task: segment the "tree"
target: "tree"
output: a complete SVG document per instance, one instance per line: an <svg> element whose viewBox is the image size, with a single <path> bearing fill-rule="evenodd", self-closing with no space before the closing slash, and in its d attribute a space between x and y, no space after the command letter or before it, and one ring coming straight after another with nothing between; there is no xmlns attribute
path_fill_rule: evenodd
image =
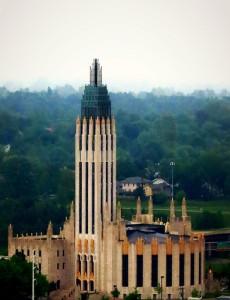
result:
<svg viewBox="0 0 230 300"><path fill-rule="evenodd" d="M120 294L120 292L117 288L117 286L114 286L114 288L111 292L112 295L114 299L118 298Z"/></svg>
<svg viewBox="0 0 230 300"><path fill-rule="evenodd" d="M195 288L193 288L191 295L192 293L192 297L197 298L199 295L199 291Z"/></svg>
<svg viewBox="0 0 230 300"><path fill-rule="evenodd" d="M140 295L138 289L137 291L137 287L136 289L135 287L133 292L128 294L125 299L128 300L136 300L140 299Z"/></svg>
<svg viewBox="0 0 230 300"><path fill-rule="evenodd" d="M35 185L35 180L33 172L31 163L27 158L13 155L6 158L2 165L3 173L5 181L5 191L8 197L17 198L30 198L36 196Z"/></svg>
<svg viewBox="0 0 230 300"><path fill-rule="evenodd" d="M160 293L161 294L163 290L163 288L160 284L159 282L155 288L154 286L154 289L157 293L159 298Z"/></svg>
<svg viewBox="0 0 230 300"><path fill-rule="evenodd" d="M221 276L227 278L228 288L229 290L230 288L230 263L223 265L222 268Z"/></svg>
<svg viewBox="0 0 230 300"><path fill-rule="evenodd" d="M31 296L32 290L32 263L28 263L25 259L25 255L21 253L17 253L16 255L12 256L9 260L3 259L0 260L0 285L1 295L7 295L7 299L12 300L16 300L14 299L21 300L27 299ZM46 276L40 274L36 267L35 272L35 277L36 281L35 290L35 296L40 297L47 295L49 286Z"/></svg>

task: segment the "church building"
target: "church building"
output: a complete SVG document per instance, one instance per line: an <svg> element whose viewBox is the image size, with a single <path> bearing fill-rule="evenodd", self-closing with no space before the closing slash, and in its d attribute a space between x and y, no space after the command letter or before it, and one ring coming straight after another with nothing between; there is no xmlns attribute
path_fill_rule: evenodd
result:
<svg viewBox="0 0 230 300"><path fill-rule="evenodd" d="M173 198L171 201L169 221L165 224L160 220L154 217L154 210L151 196L149 196L148 214L141 214L141 199L137 199L137 210L131 221L127 221L122 218L121 205L116 202L116 131L115 120L111 113L111 103L106 84L102 85L102 69L97 58L95 59L90 69L90 84L85 86L85 90L81 102L81 116L76 119L75 152L75 205L71 205L70 218L65 221L63 228L58 235L53 235L51 222L48 226L46 235L30 235L14 237L12 226L9 227L9 257L17 251L23 251L29 261L31 261L32 250L36 250L36 262L41 272L47 275L49 280L57 283L61 288L78 286L82 293L86 291L90 293L97 292L110 293L116 285L122 299L136 287L143 298L158 299L157 287L162 286L162 299L179 298L182 290L185 297L189 297L195 287L202 295L204 291L204 237L200 234L195 235L192 231L191 219L186 213L186 199L182 200L182 212L180 217L176 217Z"/></svg>

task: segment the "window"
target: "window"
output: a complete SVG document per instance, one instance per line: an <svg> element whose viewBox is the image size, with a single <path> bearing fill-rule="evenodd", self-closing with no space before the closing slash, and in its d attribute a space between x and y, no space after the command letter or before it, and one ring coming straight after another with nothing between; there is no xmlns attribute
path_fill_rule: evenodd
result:
<svg viewBox="0 0 230 300"><path fill-rule="evenodd" d="M191 257L190 260L191 258L190 265L190 284L193 285L194 285L194 253L191 253Z"/></svg>
<svg viewBox="0 0 230 300"><path fill-rule="evenodd" d="M137 268L136 279L136 283L137 287L142 287L143 285L143 255L137 255Z"/></svg>
<svg viewBox="0 0 230 300"><path fill-rule="evenodd" d="M184 286L184 264L185 266L184 258L184 254L180 254L179 259L179 284L180 286Z"/></svg>
<svg viewBox="0 0 230 300"><path fill-rule="evenodd" d="M62 264L62 269L65 269L65 263Z"/></svg>
<svg viewBox="0 0 230 300"><path fill-rule="evenodd" d="M57 263L57 270L59 270L59 263Z"/></svg>
<svg viewBox="0 0 230 300"><path fill-rule="evenodd" d="M167 255L166 258L166 285L167 287L172 286L172 255Z"/></svg>
<svg viewBox="0 0 230 300"><path fill-rule="evenodd" d="M39 257L41 257L42 253L41 254L41 250L39 250Z"/></svg>
<svg viewBox="0 0 230 300"><path fill-rule="evenodd" d="M62 255L63 257L65 254L65 250L63 248Z"/></svg>
<svg viewBox="0 0 230 300"><path fill-rule="evenodd" d="M57 257L59 257L59 250L57 250Z"/></svg>
<svg viewBox="0 0 230 300"><path fill-rule="evenodd" d="M151 279L152 287L157 287L158 281L158 255L152 255L152 272L151 277L152 275Z"/></svg>
<svg viewBox="0 0 230 300"><path fill-rule="evenodd" d="M39 273L41 273L41 263L39 263L38 266Z"/></svg>
<svg viewBox="0 0 230 300"><path fill-rule="evenodd" d="M202 267L201 262L201 253L199 253L199 284L201 284L201 265Z"/></svg>
<svg viewBox="0 0 230 300"><path fill-rule="evenodd" d="M31 250L27 249L27 256L30 256L30 251Z"/></svg>
<svg viewBox="0 0 230 300"><path fill-rule="evenodd" d="M128 274L129 276L128 271L128 255L122 255L122 286L124 287L128 287Z"/></svg>

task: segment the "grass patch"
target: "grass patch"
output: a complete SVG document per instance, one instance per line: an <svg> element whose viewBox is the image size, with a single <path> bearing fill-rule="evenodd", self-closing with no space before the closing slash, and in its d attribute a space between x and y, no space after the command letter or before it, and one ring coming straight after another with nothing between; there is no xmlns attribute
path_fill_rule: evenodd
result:
<svg viewBox="0 0 230 300"><path fill-rule="evenodd" d="M208 229L214 229L224 227L222 228L229 227L230 229L230 201L224 200L201 201L195 200L187 200L187 215L192 217L193 228L197 230L202 229L207 229L205 226L198 226L198 223L202 223L201 216L204 220L204 216L208 211L209 218L215 218L217 217L221 219L221 222L216 222L216 226L214 222L212 222ZM130 196L128 197L118 198L121 204L123 217L128 220L131 220L131 215L136 214L136 204L137 202L135 198ZM153 204L153 212L155 217L163 217L167 219L170 213L170 199L166 203L162 204ZM144 200L141 202L142 212L146 213L148 209L148 200ZM181 204L175 203L175 208L176 216L181 216Z"/></svg>

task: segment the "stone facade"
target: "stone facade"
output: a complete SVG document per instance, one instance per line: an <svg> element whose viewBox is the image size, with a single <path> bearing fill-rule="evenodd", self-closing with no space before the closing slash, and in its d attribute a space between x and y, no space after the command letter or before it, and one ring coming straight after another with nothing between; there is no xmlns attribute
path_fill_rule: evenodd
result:
<svg viewBox="0 0 230 300"><path fill-rule="evenodd" d="M116 179L116 143L115 120L111 116L110 100L106 97L98 99L98 87L103 88L102 81L97 82L96 73L101 80L101 67L96 59L92 65L90 87L86 86L82 102L82 117L77 119L75 144L76 154L76 197L75 201L76 215L76 277L81 290L110 292L116 285L122 295L127 294L137 287L143 298L148 296L157 297L155 287L162 281L164 298L179 298L180 287L184 288L185 296L189 296L194 287L202 293L204 292L204 238L200 235L195 237L192 232L191 223L191 218L187 216L185 198L182 202L182 214L179 218L175 216L174 203L172 198L170 210L170 220L164 225L161 220L154 218L152 199L149 199L149 209L147 214L141 214L141 198L137 202L137 214L133 216L132 223L128 224L121 217L121 206L116 207L115 183ZM87 93L91 89L91 96ZM108 94L104 91L104 95Z"/></svg>
<svg viewBox="0 0 230 300"><path fill-rule="evenodd" d="M59 288L73 287L75 285L74 274L75 270L74 263L74 208L72 203L70 214L70 218L65 221L63 226L63 230L60 230L60 235L54 235L51 222L48 225L47 231L46 235L39 234L33 235L20 236L13 237L13 229L11 224L8 229L8 255L11 256L19 252L23 252L29 262L32 262L34 254L34 260L40 272L47 275L48 281L54 283Z"/></svg>
<svg viewBox="0 0 230 300"><path fill-rule="evenodd" d="M137 212L130 223L122 219L120 202L116 206L116 141L115 120L111 115L111 105L106 85L102 85L102 71L98 60L94 60L90 73L90 85L86 86L82 101L81 117L76 119L75 152L75 214L73 204L71 206L70 218L64 222L64 226L59 235L53 235L51 222L48 226L46 235L13 237L13 230L11 225L9 229L9 257L17 251L22 251L30 262L35 249L35 261L42 273L48 275L48 280L57 283L62 288L78 286L82 292L100 291L109 294L115 285L123 296L133 291L134 286L138 288L142 298L159 298L155 289L158 284L162 284L163 292L163 299L179 298L180 288L184 288L184 297L190 296L193 287L204 294L204 239L202 235L194 235L192 231L191 218L186 215L186 199L182 200L182 215L176 218L173 198L171 201L169 222L165 224L154 216L152 199L150 195L148 214L141 214L141 198L137 202Z"/></svg>

